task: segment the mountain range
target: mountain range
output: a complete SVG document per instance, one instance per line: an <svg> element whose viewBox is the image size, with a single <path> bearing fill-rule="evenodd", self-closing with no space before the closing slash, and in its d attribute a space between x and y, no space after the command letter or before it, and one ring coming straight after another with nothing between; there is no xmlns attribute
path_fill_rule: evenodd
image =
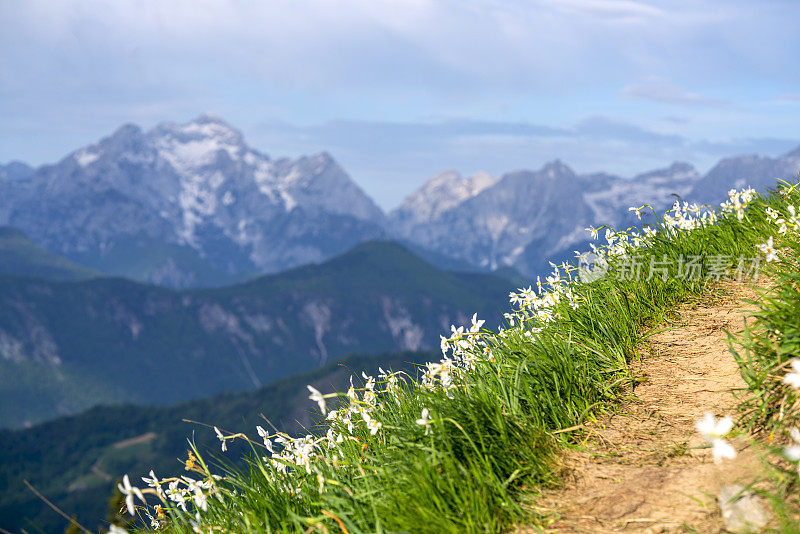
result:
<svg viewBox="0 0 800 534"><path fill-rule="evenodd" d="M76 262L104 272L173 287L228 284L247 274L276 272L302 264L323 260L365 241L383 236L383 215L380 209L361 191L327 153L296 159L273 159L247 146L240 133L213 115L203 115L186 124L164 123L145 133L135 125L125 125L98 142L71 153L56 164L32 169L17 164L0 170L0 223L22 229L37 243Z"/></svg>
<svg viewBox="0 0 800 534"><path fill-rule="evenodd" d="M510 266L530 278L548 269L548 261L572 257L572 251L585 245L587 225L626 226L634 222L627 207L647 203L662 211L677 198L710 203L722 201L730 188L751 185L762 190L780 178L793 180L800 169L800 148L778 158L751 155L725 158L702 177L690 164L678 163L628 179L604 173L578 174L558 160L538 170L518 170L497 177L483 172L466 178L452 170L434 177L385 215L327 152L294 159L273 159L247 145L241 133L214 115L205 114L185 124L163 123L146 132L133 125L125 125L106 138L71 153L57 163L34 168L15 161L0 168L0 224L20 228L39 245L85 267L105 273L174 288L221 286L304 264L323 261L362 242L384 237L402 241L418 254L444 267L487 271Z"/></svg>
<svg viewBox="0 0 800 534"><path fill-rule="evenodd" d="M57 281L17 276L0 275L0 427L19 427L100 404L136 403L146 405L164 405L223 392L252 389L285 376L316 368L345 355L438 349L440 334L448 332L451 324L466 324L474 312L494 327L500 324L508 292L515 287L512 281L493 274L442 271L394 242L371 241L320 264L308 265L229 287L178 291L117 278L94 278L76 281Z"/></svg>

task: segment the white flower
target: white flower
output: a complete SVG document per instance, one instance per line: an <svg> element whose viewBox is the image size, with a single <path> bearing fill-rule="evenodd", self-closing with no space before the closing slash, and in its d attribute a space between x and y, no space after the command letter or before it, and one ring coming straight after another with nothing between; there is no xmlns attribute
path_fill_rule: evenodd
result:
<svg viewBox="0 0 800 534"><path fill-rule="evenodd" d="M149 473L151 478L142 477L143 481L148 484L149 487L154 487L156 490L160 498L166 499L166 496L152 468Z"/></svg>
<svg viewBox="0 0 800 534"><path fill-rule="evenodd" d="M293 460L296 465L305 467L306 472L310 473L310 465L311 455L313 451L312 449L312 445L302 440L298 440L298 444L293 451L294 456Z"/></svg>
<svg viewBox="0 0 800 534"><path fill-rule="evenodd" d="M719 463L724 459L732 459L736 458L736 452L732 445L722 438L718 438L711 440L712 449L712 453L715 463Z"/></svg>
<svg viewBox="0 0 800 534"><path fill-rule="evenodd" d="M317 403L323 415L327 414L326 406L326 402L324 397L320 391L310 385L307 385L307 388L310 392L309 399Z"/></svg>
<svg viewBox="0 0 800 534"><path fill-rule="evenodd" d="M736 450L723 437L728 434L733 427L733 421L729 416L724 417L717 421L715 416L710 412L706 412L703 418L696 421L695 425L697 430L706 441L712 445L712 452L715 463L719 463L724 458L732 459L736 457Z"/></svg>
<svg viewBox="0 0 800 534"><path fill-rule="evenodd" d="M207 511L207 495L203 493L202 489L198 486L195 486L194 491L194 495L193 497L195 505L204 511Z"/></svg>
<svg viewBox="0 0 800 534"><path fill-rule="evenodd" d="M431 420L429 417L429 411L427 408L423 408L421 414L421 418L416 420L416 424L420 425L425 427L425 434L427 435L431 432L430 424Z"/></svg>
<svg viewBox="0 0 800 534"><path fill-rule="evenodd" d="M757 245L756 246L760 251L766 255L766 262L768 263L774 261L778 259L777 252L774 247L773 242L773 238L774 237L770 236L766 243Z"/></svg>
<svg viewBox="0 0 800 534"><path fill-rule="evenodd" d="M779 215L777 211L770 207L766 207L766 214L769 219L773 221L777 220L779 217Z"/></svg>
<svg viewBox="0 0 800 534"><path fill-rule="evenodd" d="M790 435L795 443L794 445L784 448L783 452L787 459L793 462L797 462L800 461L800 431L795 426L789 430ZM798 469L800 469L800 465L798 465Z"/></svg>
<svg viewBox="0 0 800 534"><path fill-rule="evenodd" d="M196 506L204 511L207 511L207 495L204 494L202 490L204 487L208 489L211 485L210 482L204 481L197 481L189 477L184 476L180 477L187 483L187 491L193 493L193 499Z"/></svg>
<svg viewBox="0 0 800 534"><path fill-rule="evenodd" d="M270 453L274 454L272 443L268 436L268 435L264 428L258 425L256 428L259 435L263 440L265 446Z"/></svg>
<svg viewBox="0 0 800 534"><path fill-rule="evenodd" d="M383 425L379 422L371 418L367 413L363 413L363 417L366 423L367 428L370 432L371 435L375 435Z"/></svg>
<svg viewBox="0 0 800 534"><path fill-rule="evenodd" d="M704 417L696 421L696 429L706 440L723 437L728 434L733 427L733 420L729 416L723 417L718 422L712 412L705 412Z"/></svg>
<svg viewBox="0 0 800 534"><path fill-rule="evenodd" d="M629 207L628 210L629 211L635 212L638 220L641 220L642 217L641 212L645 207L646 206L642 206L640 207Z"/></svg>
<svg viewBox="0 0 800 534"><path fill-rule="evenodd" d="M782 382L787 385L794 389L800 389L800 359L795 358L790 361L794 372L787 373L783 378Z"/></svg>
<svg viewBox="0 0 800 534"><path fill-rule="evenodd" d="M227 449L226 441L225 438L219 429L215 426L213 428L218 438L221 442L221 449L224 453Z"/></svg>
<svg viewBox="0 0 800 534"><path fill-rule="evenodd" d="M470 333L478 333L485 322L485 320L477 320L477 313L475 313L472 318L471 320L472 324L470 331Z"/></svg>
<svg viewBox="0 0 800 534"><path fill-rule="evenodd" d="M374 391L375 385L375 380L373 376L370 376L366 375L366 373L362 371L362 377L367 381L364 387L366 391Z"/></svg>
<svg viewBox="0 0 800 534"><path fill-rule="evenodd" d="M127 534L128 531L123 528L120 527L112 524L109 529L108 534Z"/></svg>
<svg viewBox="0 0 800 534"><path fill-rule="evenodd" d="M146 502L139 488L133 487L131 486L128 475L126 473L123 477L122 484L117 484L120 491L125 497L125 501L129 515L135 515L135 510L133 500L134 495L139 498L142 502Z"/></svg>
<svg viewBox="0 0 800 534"><path fill-rule="evenodd" d="M166 492L170 500L174 502L186 513L186 501L184 495L184 490L178 488L180 481L178 480L174 480L168 484L168 488Z"/></svg>

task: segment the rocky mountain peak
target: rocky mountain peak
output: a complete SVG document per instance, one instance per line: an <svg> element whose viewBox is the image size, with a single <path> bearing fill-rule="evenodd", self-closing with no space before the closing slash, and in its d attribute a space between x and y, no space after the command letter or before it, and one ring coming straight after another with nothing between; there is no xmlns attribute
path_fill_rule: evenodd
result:
<svg viewBox="0 0 800 534"><path fill-rule="evenodd" d="M539 173L550 178L560 177L566 175L575 176L574 172L560 160L557 159L545 164Z"/></svg>
<svg viewBox="0 0 800 534"><path fill-rule="evenodd" d="M10 181L21 180L29 177L34 171L34 169L25 163L18 161L11 161L5 165L0 164L0 181L6 180Z"/></svg>
<svg viewBox="0 0 800 534"><path fill-rule="evenodd" d="M139 149L144 140L144 134L140 127L134 124L125 124L117 129L109 136L102 139L98 142L85 148L103 149L103 151L117 153ZM83 152L87 151L84 148Z"/></svg>
<svg viewBox="0 0 800 534"><path fill-rule="evenodd" d="M404 221L430 221L494 185L498 182L499 178L484 171L479 171L467 178L456 171L450 170L441 173L431 178L419 189L407 197L398 208L392 212L391 217L400 224Z"/></svg>

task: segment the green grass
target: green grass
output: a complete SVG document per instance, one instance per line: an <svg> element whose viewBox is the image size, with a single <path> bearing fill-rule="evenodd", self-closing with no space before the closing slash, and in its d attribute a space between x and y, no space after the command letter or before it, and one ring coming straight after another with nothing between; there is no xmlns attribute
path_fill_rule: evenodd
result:
<svg viewBox="0 0 800 534"><path fill-rule="evenodd" d="M767 201L755 196L750 206L684 231L669 229L664 219L655 219L656 235L645 238L628 232L614 236L605 251L608 268L606 275L586 284L553 279L549 295L558 297L557 303L545 308L529 302L549 298L542 294L508 314L509 325L503 332L459 332L451 337L444 367L430 366L422 381L404 380L391 387L390 376L379 377L374 398L369 384L358 381L350 394L327 394L327 400L339 408L338 416L303 438L285 438L285 448L270 459L252 429L242 429L253 437L247 469L239 469L223 453L202 457L190 467L208 486L193 493L208 495L207 510L200 512L198 525L191 502L185 514L170 501L163 527L172 532L190 532L196 525L202 532L500 532L519 522L536 523L538 519L518 503L553 480L553 460L570 429L618 400L625 384L632 380L626 363L637 355L637 347L675 304L706 291L714 279L706 276L694 279L677 275L683 260L697 256L705 274L717 263L735 271L738 259L757 255L755 248L771 231L766 212ZM647 277L650 257L668 266L664 276ZM628 266L639 260L645 264L644 277L625 277ZM430 423L419 424L423 409L428 410ZM383 426L370 433L369 421L377 421ZM228 434L228 440L242 441L243 436ZM300 461L301 453L311 458L308 465ZM341 415L350 412L352 428ZM551 320L541 320L541 313L550 313Z"/></svg>

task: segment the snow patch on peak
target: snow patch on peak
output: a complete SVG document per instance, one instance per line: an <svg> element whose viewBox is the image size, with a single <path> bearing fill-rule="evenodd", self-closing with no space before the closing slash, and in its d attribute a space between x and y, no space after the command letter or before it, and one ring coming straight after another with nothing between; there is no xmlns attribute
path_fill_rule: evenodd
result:
<svg viewBox="0 0 800 534"><path fill-rule="evenodd" d="M170 138L159 144L159 152L173 167L179 173L183 173L209 165L214 163L220 150L227 152L230 158L234 160L238 159L238 148L221 142L216 138L212 137L184 142L176 142Z"/></svg>
<svg viewBox="0 0 800 534"><path fill-rule="evenodd" d="M85 167L96 161L100 156L100 154L94 151L94 146L88 147L77 152L73 156L75 160L81 167Z"/></svg>
<svg viewBox="0 0 800 534"><path fill-rule="evenodd" d="M241 133L223 122L210 122L206 121L200 122L195 121L182 126L179 131L186 135L209 138L215 138L226 142L230 144L238 145L242 145L242 137Z"/></svg>
<svg viewBox="0 0 800 534"><path fill-rule="evenodd" d="M281 198L283 201L286 212L289 212L297 206L297 202L287 191L282 189L280 193Z"/></svg>
<svg viewBox="0 0 800 534"><path fill-rule="evenodd" d="M471 196L475 196L485 189L489 188L498 182L499 178L484 171L478 171L469 178L470 187L472 192Z"/></svg>
<svg viewBox="0 0 800 534"><path fill-rule="evenodd" d="M217 117L209 114L205 114L186 124L162 123L149 132L148 136L164 158L168 160L178 173L182 173L215 163L221 150L226 153L231 160L239 161L253 152L245 146L242 134ZM254 162L258 158L253 154L247 160Z"/></svg>

